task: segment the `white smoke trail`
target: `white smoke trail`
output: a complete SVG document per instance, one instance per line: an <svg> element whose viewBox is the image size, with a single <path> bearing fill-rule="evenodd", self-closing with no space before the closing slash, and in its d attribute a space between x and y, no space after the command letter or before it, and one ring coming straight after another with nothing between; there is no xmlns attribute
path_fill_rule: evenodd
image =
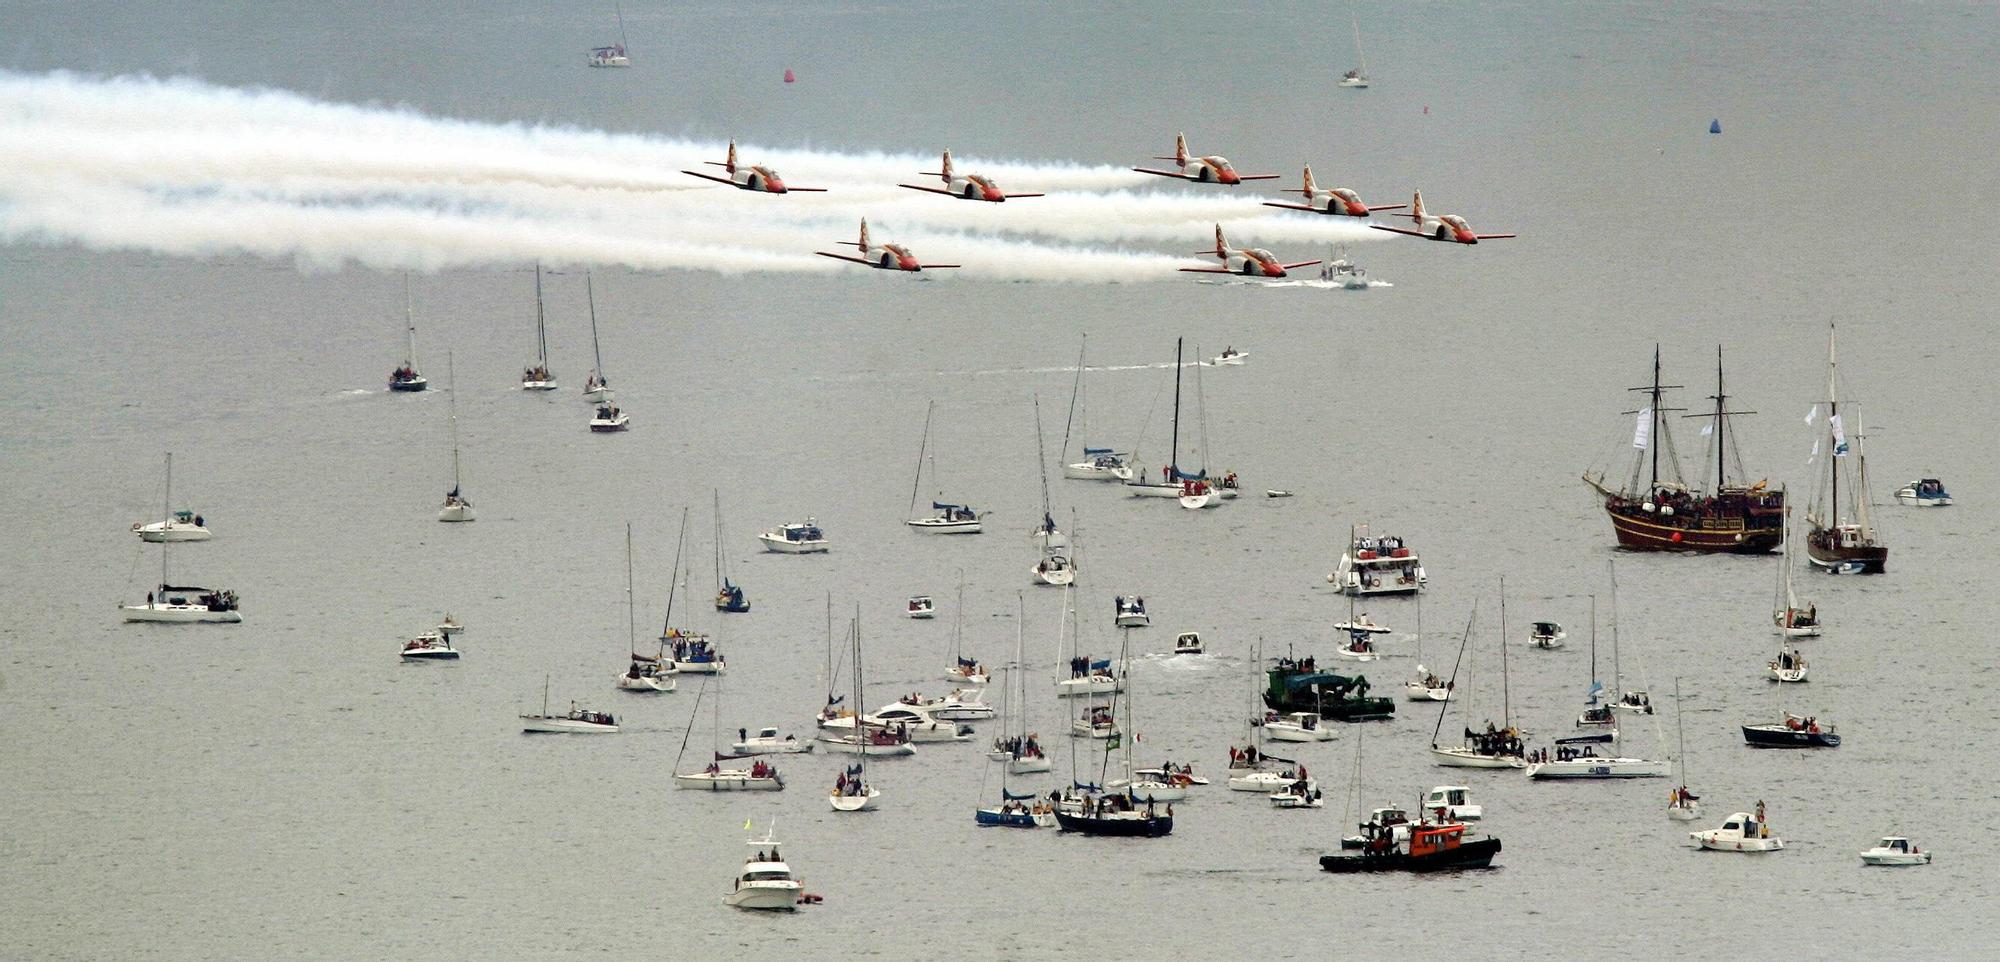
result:
<svg viewBox="0 0 2000 962"><path fill-rule="evenodd" d="M1190 251L1208 248L1214 223L1232 230L1234 244L1355 240L1369 233L1360 225L1307 214L1276 216L1253 195L1135 193L1127 189L1151 179L1118 167L954 157L958 169L1004 177L1012 190L1047 190L1051 195L994 206L904 190L899 183L930 184L917 172L937 169L938 158L876 152L848 153L738 145L742 162L784 165L794 185L829 187L830 193L771 196L733 190L680 174L724 154L723 144L575 129L439 119L404 109L324 103L283 91L227 89L194 81L0 73L0 240L151 250L174 255L245 253L330 269L348 261L379 268L437 268L543 261L733 271L840 271L841 263L812 255L852 236L860 217L870 216L878 240L908 243L933 263L960 262L971 276L1082 281L1166 279ZM1162 243L1173 255L1116 250L1130 243Z"/></svg>

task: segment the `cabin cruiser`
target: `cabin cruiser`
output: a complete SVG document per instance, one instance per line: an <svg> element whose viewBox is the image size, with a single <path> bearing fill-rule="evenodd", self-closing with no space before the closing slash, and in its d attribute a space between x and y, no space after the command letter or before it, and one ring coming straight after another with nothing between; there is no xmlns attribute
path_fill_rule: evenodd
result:
<svg viewBox="0 0 2000 962"><path fill-rule="evenodd" d="M583 709L572 702L567 714L553 715L547 713L521 716L525 733L616 733L620 730L612 714Z"/></svg>
<svg viewBox="0 0 2000 962"><path fill-rule="evenodd" d="M1222 353L1214 358L1211 363L1212 366L1239 366L1245 364L1249 355L1245 352L1238 352L1232 347L1226 347Z"/></svg>
<svg viewBox="0 0 2000 962"><path fill-rule="evenodd" d="M1419 559L1400 537L1370 537L1363 528L1354 538L1349 550L1341 556L1334 571L1327 576L1328 582L1336 585L1344 593L1357 596L1417 593L1427 586L1427 576Z"/></svg>
<svg viewBox="0 0 2000 962"><path fill-rule="evenodd" d="M1422 810L1434 814L1438 821L1475 821L1483 818L1483 809L1481 805L1471 803L1469 786L1436 786L1428 792L1422 802Z"/></svg>
<svg viewBox="0 0 2000 962"><path fill-rule="evenodd" d="M181 623L239 623L243 620L236 593L232 590L162 584L156 591L149 592L144 604L120 606L125 622Z"/></svg>
<svg viewBox="0 0 2000 962"><path fill-rule="evenodd" d="M905 696L894 705L888 706L876 713L878 717L891 709L913 707L927 712L934 718L952 721L965 721L990 719L996 714L995 710L983 701L984 692L976 688L958 688L941 697L927 698L915 693Z"/></svg>
<svg viewBox="0 0 2000 962"><path fill-rule="evenodd" d="M943 674L944 680L971 685L986 685L991 677L985 668L975 659L958 657L955 664Z"/></svg>
<svg viewBox="0 0 2000 962"><path fill-rule="evenodd" d="M1953 504L1953 500L1941 482L1933 477L1909 482L1895 493L1895 497L1899 504L1924 507L1947 506Z"/></svg>
<svg viewBox="0 0 2000 962"><path fill-rule="evenodd" d="M754 736L748 734L747 729L739 729L739 740L732 745L732 751L738 755L747 756L769 754L790 754L811 753L814 743L809 739L802 739L790 734L780 735L780 729L773 726L760 728Z"/></svg>
<svg viewBox="0 0 2000 962"><path fill-rule="evenodd" d="M1807 681L1808 664L1796 648L1787 645L1782 647L1779 656L1774 660L1767 663L1767 669L1771 678L1776 681L1787 683L1798 683Z"/></svg>
<svg viewBox="0 0 2000 962"><path fill-rule="evenodd" d="M607 403L598 406L594 415L589 424L589 430L595 433L609 433L626 431L629 426L629 415L625 413L616 405Z"/></svg>
<svg viewBox="0 0 2000 962"><path fill-rule="evenodd" d="M759 539L765 546L767 551L792 554L823 553L829 551L829 542L814 518L808 517L804 522L783 524L777 529L760 534Z"/></svg>
<svg viewBox="0 0 2000 962"><path fill-rule="evenodd" d="M925 743L963 741L968 739L974 731L970 725L938 719L925 710L912 706L897 703L862 717L861 723L866 729L889 732L904 741ZM854 713L830 705L820 713L818 724L822 730L852 730L855 726Z"/></svg>
<svg viewBox="0 0 2000 962"><path fill-rule="evenodd" d="M1078 462L1069 463L1064 466L1064 476L1071 479L1115 481L1129 481L1132 476L1132 471L1125 461L1126 455L1109 448L1097 448L1085 447L1083 451L1084 459Z"/></svg>
<svg viewBox="0 0 2000 962"><path fill-rule="evenodd" d="M909 732L875 727L865 727L858 731L853 730L852 712L843 712L841 718L832 721L845 721L845 725L834 725L823 719L817 739L830 752L848 754L862 754L879 757L906 756L916 754Z"/></svg>
<svg viewBox="0 0 2000 962"><path fill-rule="evenodd" d="M1761 818L1742 811L1729 816L1719 828L1688 833L1691 841L1703 850L1749 853L1757 853L1783 850L1784 844L1780 838L1770 833L1768 824Z"/></svg>
<svg viewBox="0 0 2000 962"><path fill-rule="evenodd" d="M205 527L205 519L194 511L176 511L166 520L148 523L134 523L131 528L143 541L151 543L205 541L212 537L211 531Z"/></svg>
<svg viewBox="0 0 2000 962"><path fill-rule="evenodd" d="M1267 737L1276 741L1301 742L1329 741L1334 738L1334 732L1324 724L1320 716L1312 712L1293 712L1281 714L1275 711L1268 711L1260 723Z"/></svg>
<svg viewBox="0 0 2000 962"><path fill-rule="evenodd" d="M1175 655L1192 654L1205 654L1204 644L1197 632L1181 632L1176 637L1173 651Z"/></svg>
<svg viewBox="0 0 2000 962"><path fill-rule="evenodd" d="M1902 866L1930 864L1933 853L1926 852L1915 846L1906 837L1883 837L1877 845L1860 853L1860 857L1864 864L1876 866Z"/></svg>
<svg viewBox="0 0 2000 962"><path fill-rule="evenodd" d="M1125 691L1123 679L1114 673L1110 659L1092 661L1088 656L1077 656L1070 660L1071 677L1057 681L1055 687L1059 697L1075 697L1097 695L1110 695Z"/></svg>
<svg viewBox="0 0 2000 962"><path fill-rule="evenodd" d="M1273 807L1281 809L1316 809L1324 807L1323 794L1314 779L1299 779L1278 792L1270 794L1268 797Z"/></svg>
<svg viewBox="0 0 2000 962"><path fill-rule="evenodd" d="M1533 623L1531 634L1531 641L1534 647L1546 650L1560 649L1567 634L1559 623L1544 621L1538 621Z"/></svg>
<svg viewBox="0 0 2000 962"><path fill-rule="evenodd" d="M676 788L715 791L775 791L784 789L784 780L777 766L758 758L748 768L723 768L719 762L734 758L717 754L714 760L701 771L674 774Z"/></svg>
<svg viewBox="0 0 2000 962"><path fill-rule="evenodd" d="M1747 744L1752 747L1771 748L1837 748L1841 743L1841 739L1832 726L1821 726L1814 717L1796 715L1786 712L1783 722L1741 726Z"/></svg>
<svg viewBox="0 0 2000 962"><path fill-rule="evenodd" d="M803 900L802 884L779 855L777 843L771 842L768 852L762 851L746 860L729 893L722 898L725 905L741 909L759 910L795 911L798 903ZM754 840L752 844L765 844Z"/></svg>
<svg viewBox="0 0 2000 962"><path fill-rule="evenodd" d="M673 627L661 636L661 641L672 649L674 666L678 672L696 674L722 674L726 669L726 659L705 635Z"/></svg>
<svg viewBox="0 0 2000 962"><path fill-rule="evenodd" d="M1115 624L1121 628L1132 628L1149 626L1150 622L1143 597L1135 596L1128 597L1120 595L1115 598Z"/></svg>
<svg viewBox="0 0 2000 962"><path fill-rule="evenodd" d="M438 633L424 633L405 643L400 652L401 659L413 661L420 660L457 660L461 654L452 647L447 639Z"/></svg>
<svg viewBox="0 0 2000 962"><path fill-rule="evenodd" d="M969 506L933 502L932 507L936 513L932 516L907 520L906 525L921 532L940 534L955 534L982 533L982 523L977 512Z"/></svg>

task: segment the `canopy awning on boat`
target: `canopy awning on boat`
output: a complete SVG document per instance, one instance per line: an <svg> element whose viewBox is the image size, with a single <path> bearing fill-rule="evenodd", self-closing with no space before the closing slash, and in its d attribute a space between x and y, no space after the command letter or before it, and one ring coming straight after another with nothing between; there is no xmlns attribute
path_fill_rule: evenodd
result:
<svg viewBox="0 0 2000 962"><path fill-rule="evenodd" d="M932 506L933 510L949 510L965 508L967 506L961 505L937 502L933 501Z"/></svg>
<svg viewBox="0 0 2000 962"><path fill-rule="evenodd" d="M200 593L208 593L214 590L205 587L193 586L175 586L163 584L160 588L161 593L179 592Z"/></svg>
<svg viewBox="0 0 2000 962"><path fill-rule="evenodd" d="M1107 659L1105 660L1094 661L1090 663L1090 669L1093 671L1108 670L1111 665L1111 661Z"/></svg>
<svg viewBox="0 0 2000 962"><path fill-rule="evenodd" d="M1083 450L1084 455L1088 456L1105 455L1115 454L1114 448L1096 448L1085 446Z"/></svg>
<svg viewBox="0 0 2000 962"><path fill-rule="evenodd" d="M1180 470L1176 465L1172 470L1172 475L1175 480L1193 481L1206 480L1207 477L1205 469L1198 473L1191 474Z"/></svg>

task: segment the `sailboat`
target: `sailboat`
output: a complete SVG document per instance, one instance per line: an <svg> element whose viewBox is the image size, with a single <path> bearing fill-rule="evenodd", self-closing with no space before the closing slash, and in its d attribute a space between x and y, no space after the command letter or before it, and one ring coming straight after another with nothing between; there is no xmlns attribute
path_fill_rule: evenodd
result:
<svg viewBox="0 0 2000 962"><path fill-rule="evenodd" d="M729 613L746 613L751 607L741 586L735 585L729 577L719 502L719 488L714 493L715 577L717 588L715 606L718 611Z"/></svg>
<svg viewBox="0 0 2000 962"><path fill-rule="evenodd" d="M960 734L956 723L939 722L921 711L897 712L895 720L865 713L859 663L858 612L850 628L851 647L856 663L850 695L854 698L852 710L838 707L846 697L834 693L831 635L831 610L829 601L827 700L818 717L818 740L829 752L880 757L907 756L915 753L910 727L911 719L933 734L954 739Z"/></svg>
<svg viewBox="0 0 2000 962"><path fill-rule="evenodd" d="M1057 527L1053 519L1048 483L1047 465L1039 416L1039 399L1037 395L1034 403L1037 431L1038 461L1041 468L1041 486L1043 519L1032 534L1040 543L1039 560L1031 570L1031 583L1064 587L1073 583L1077 572L1074 556L1068 540Z"/></svg>
<svg viewBox="0 0 2000 962"><path fill-rule="evenodd" d="M1010 776L1015 773L1012 762L1022 757L1025 750L1032 747L1043 772L1049 769L1048 760L1034 744L1025 727L1026 691L1021 691L1024 714L1022 732L1015 736L1012 731L995 745L1005 744L1005 757L1009 763L1002 766L1002 800L997 806L976 808L975 819L977 825L1029 828L1054 826L1056 822L1052 809L1039 800L1039 793L1015 793L1011 791ZM1024 600L1017 596L1017 647L1015 659L1003 669L1002 711L1011 726L1011 703L1016 683L1023 675L1022 666L1024 648L1025 614Z"/></svg>
<svg viewBox="0 0 2000 962"><path fill-rule="evenodd" d="M1784 548L1773 620L1778 634L1788 638L1817 637L1821 636L1821 623L1817 615L1816 604L1802 604L1795 591L1793 579L1795 564L1792 553L1793 538L1790 533L1788 508L1785 521Z"/></svg>
<svg viewBox="0 0 2000 962"><path fill-rule="evenodd" d="M605 403L613 400L613 395L604 372L594 301L594 289L592 273L586 269L586 289L591 327L593 351L595 366L587 377L582 398L592 403Z"/></svg>
<svg viewBox="0 0 2000 962"><path fill-rule="evenodd" d="M866 777L866 764L868 752L868 737L865 731L857 730L858 741L857 760L838 777L829 797L832 810L849 812L869 809L881 792ZM859 606L850 629L852 644L852 689L857 707L865 703Z"/></svg>
<svg viewBox="0 0 2000 962"><path fill-rule="evenodd" d="M1082 446L1080 460L1064 464L1064 477L1072 479L1110 481L1126 481L1131 479L1132 471L1126 460L1128 455L1109 447L1090 447L1086 426L1086 408L1084 390L1084 374L1086 370L1087 334L1083 334L1080 348L1069 416L1060 455L1067 459L1072 434L1079 438Z"/></svg>
<svg viewBox="0 0 2000 962"><path fill-rule="evenodd" d="M1617 714L1608 702L1600 705L1600 697L1605 689L1597 675L1597 620L1595 595L1591 595L1590 674L1585 706L1575 723L1577 729L1599 728L1609 731L1615 741L1617 734Z"/></svg>
<svg viewBox="0 0 2000 962"><path fill-rule="evenodd" d="M924 517L917 517L917 501L925 466L929 463L935 475L934 456L928 456L928 444L935 405L934 400L928 408L910 504L910 516L906 521L907 526L920 532L942 534L981 533L982 527L979 513L969 506L932 501L931 507L935 514Z"/></svg>
<svg viewBox="0 0 2000 962"><path fill-rule="evenodd" d="M1423 625L1422 618L1422 594L1418 592L1416 618L1417 664L1415 677L1404 683L1406 699L1412 701L1448 701L1453 689L1448 683L1426 668L1423 663L1422 650Z"/></svg>
<svg viewBox="0 0 2000 962"><path fill-rule="evenodd" d="M621 690L648 692L672 692L676 686L673 666L660 655L643 655L636 650L636 608L632 560L633 556L631 526L627 523L627 566L628 648L630 663L628 670L617 678L616 687ZM677 552L676 565L680 562Z"/></svg>
<svg viewBox="0 0 2000 962"><path fill-rule="evenodd" d="M622 18L622 4L615 4L614 8L619 28L620 37L617 45L593 48L587 60L589 66L595 68L622 68L631 66L626 50L626 33Z"/></svg>
<svg viewBox="0 0 2000 962"><path fill-rule="evenodd" d="M1055 815L1062 830L1087 835L1155 838L1170 834L1174 826L1174 816L1169 799L1185 798L1186 788L1159 782L1134 780L1131 756L1132 746L1137 739L1133 698L1124 698L1125 712L1123 731L1106 741L1098 784L1104 786L1103 790L1081 792L1068 797L1056 808ZM1114 751L1122 751L1125 775L1115 792L1106 778ZM1128 634L1121 650L1121 676L1129 668L1130 646ZM1114 714L1119 699L1114 695L1112 700ZM1164 812L1157 806L1166 801Z"/></svg>
<svg viewBox="0 0 2000 962"><path fill-rule="evenodd" d="M1435 763L1443 766L1477 768L1526 768L1521 733L1511 725L1511 706L1505 638L1504 578L1502 584L1501 654L1503 685L1503 702L1502 725L1496 729L1489 720L1486 733L1479 733L1468 727L1464 729L1464 742L1461 746L1441 747L1438 740L1449 703L1442 704L1430 749ZM1459 659L1455 661L1450 685L1455 689L1459 661L1463 659L1476 616L1476 605L1469 618L1461 644ZM1472 696L1468 694L1465 700L1470 704Z"/></svg>
<svg viewBox="0 0 2000 962"><path fill-rule="evenodd" d="M169 578L168 558L171 539L163 539L159 542L161 554L161 576L157 591L149 591L144 604L120 606L125 622L181 623L240 623L242 619L235 591L189 586L173 586ZM171 452L166 454L166 493L164 498L162 529L172 520L171 503Z"/></svg>
<svg viewBox="0 0 2000 962"><path fill-rule="evenodd" d="M472 503L462 495L462 486L455 386L455 364L452 355L448 353L448 377L449 419L452 447L453 484L446 494L438 515L438 521L450 523L474 521L476 517Z"/></svg>
<svg viewBox="0 0 2000 962"><path fill-rule="evenodd" d="M976 658L969 658L963 654L962 637L964 602L964 577L961 569L958 590L958 599L954 611L953 642L953 664L944 674L945 680L961 684L984 685L989 681L988 673Z"/></svg>
<svg viewBox="0 0 2000 962"><path fill-rule="evenodd" d="M747 768L721 766L724 761L740 762L744 756L723 754L719 750L720 728L720 710L722 680L719 675L715 680L718 691L714 712L713 735L718 747L712 752L713 760L700 771L682 770L681 763L698 716L701 699L705 694L706 680L698 693L674 768L674 782L677 788L715 791L774 791L784 789L784 780L776 765L757 756Z"/></svg>
<svg viewBox="0 0 2000 962"><path fill-rule="evenodd" d="M1194 504L1182 503L1190 507L1206 506L1207 480L1204 474L1189 475L1181 471L1178 465L1181 404L1181 387L1183 364L1183 339L1177 339L1174 369L1174 402L1172 432L1170 444L1170 459L1159 482L1147 482L1143 469L1138 479L1125 481L1126 488L1133 496L1181 499L1185 497L1200 501ZM1199 494L1195 489L1198 483L1201 487Z"/></svg>
<svg viewBox="0 0 2000 962"><path fill-rule="evenodd" d="M1675 701L1678 748L1677 760L1680 771L1678 785L1671 793L1667 814L1670 819L1678 821L1691 821L1701 818L1700 799L1689 790L1686 763L1687 759L1682 718L1684 711L1684 704L1681 699L1678 676L1675 680Z"/></svg>
<svg viewBox="0 0 2000 962"><path fill-rule="evenodd" d="M1556 749L1528 765L1526 771L1529 778L1538 780L1557 779L1570 780L1663 777L1668 774L1668 765L1643 758L1597 754L1598 746L1618 742L1618 732L1613 730L1554 739ZM1615 607L1616 586L1614 572L1613 587L1614 652L1623 649L1617 642ZM1645 699L1644 713L1652 714L1650 701ZM1656 742L1662 742L1655 719ZM1504 623L1504 586L1502 607ZM1643 699L1645 693L1637 692Z"/></svg>
<svg viewBox="0 0 2000 962"><path fill-rule="evenodd" d="M1038 735L1033 732L1029 720L1032 704L1028 695L1028 677L1022 654L1024 627L1017 629L1017 652L1010 676L1004 680L1003 701L1003 720L1007 729L1006 734L995 740L988 759L1003 762L1009 775L1035 774L1051 771L1052 763L1040 744ZM1058 644L1073 612L1066 605L1059 616ZM1018 730L1014 729L1010 707L1017 699L1020 706Z"/></svg>
<svg viewBox="0 0 2000 962"><path fill-rule="evenodd" d="M1837 369L1833 328L1829 326L1826 417L1828 449L1826 485L1817 490L1807 517L1809 525L1806 541L1808 560L1814 565L1835 573L1881 574L1885 572L1888 547L1878 539L1873 526L1868 496L1869 486L1859 432L1850 450L1838 396ZM1843 502L1842 473L1849 475ZM1818 456L1820 444L1816 440L1813 453Z"/></svg>
<svg viewBox="0 0 2000 962"><path fill-rule="evenodd" d="M1218 507L1223 501L1235 499L1239 494L1237 477L1233 471L1225 473L1221 478L1212 482L1207 480L1208 459L1212 450L1209 434L1209 410L1204 387L1203 365L1198 362L1194 365L1198 440L1198 449L1201 460L1197 472L1198 480L1191 483L1189 490L1183 492L1179 500L1182 507L1192 509ZM1197 357L1201 353L1197 345Z"/></svg>
<svg viewBox="0 0 2000 962"><path fill-rule="evenodd" d="M663 661L666 649L672 647L674 670L687 673L719 674L726 670L727 661L709 636L698 631L678 627L673 624L672 615L675 596L683 586L680 561L685 541L688 509L684 508L673 576L670 581L667 608L660 641Z"/></svg>
<svg viewBox="0 0 2000 962"><path fill-rule="evenodd" d="M1357 55L1360 66L1346 72L1337 84L1340 88L1363 89L1369 87L1365 57L1361 43L1361 37L1358 27L1358 15L1351 12L1351 18Z"/></svg>
<svg viewBox="0 0 2000 962"><path fill-rule="evenodd" d="M1082 653L1080 642L1081 622L1075 615L1075 588L1065 587L1065 609L1070 627L1071 655L1067 662L1069 671L1067 677L1058 678L1054 686L1059 697L1084 697L1121 692L1125 686L1125 678L1114 672L1110 659L1096 660ZM1062 663L1062 636L1059 631L1057 654L1058 665Z"/></svg>
<svg viewBox="0 0 2000 962"><path fill-rule="evenodd" d="M540 714L521 714L524 733L618 733L620 729L613 714L581 708L573 700L566 714L551 714L548 707L549 695L548 676L545 675L544 697Z"/></svg>
<svg viewBox="0 0 2000 962"><path fill-rule="evenodd" d="M521 380L523 390L550 391L557 389L556 377L549 370L547 349L545 308L544 303L541 265L538 260L535 264L535 274L537 362L525 370Z"/></svg>
<svg viewBox="0 0 2000 962"><path fill-rule="evenodd" d="M428 381L418 371L414 362L414 338L415 330L411 302L409 274L405 272L403 276L406 306L406 327L407 337L406 356L403 364L392 372L388 384L389 390L397 392L419 392L428 388Z"/></svg>

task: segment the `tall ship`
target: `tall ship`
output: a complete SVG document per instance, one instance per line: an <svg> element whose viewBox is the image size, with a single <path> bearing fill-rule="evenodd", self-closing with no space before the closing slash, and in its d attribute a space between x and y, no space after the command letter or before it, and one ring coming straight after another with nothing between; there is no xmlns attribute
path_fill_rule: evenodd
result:
<svg viewBox="0 0 2000 962"><path fill-rule="evenodd" d="M1785 493L1762 480L1748 484L1742 479L1741 458L1731 442L1730 417L1756 412L1727 410L1720 347L1717 352L1717 385L1712 413L1682 415L1712 421L1703 429L1705 461L1713 463L1691 483L1682 475L1678 454L1669 429L1669 414L1683 409L1664 406L1664 393L1680 386L1662 384L1659 351L1656 345L1652 384L1630 389L1646 394L1648 405L1628 414L1637 415L1632 445L1638 452L1628 475L1616 489L1608 485L1605 472L1582 478L1601 496L1621 547L1632 550L1662 550L1707 553L1767 553L1782 545ZM1732 482L1727 468L1736 466L1739 478Z"/></svg>
<svg viewBox="0 0 2000 962"><path fill-rule="evenodd" d="M1837 369L1832 328L1829 332L1828 398L1825 404L1825 438L1815 441L1814 460L1822 454L1821 440L1825 441L1825 481L1817 487L1807 515L1808 531L1805 540L1809 562L1820 568L1843 573L1884 574L1889 547L1879 540L1873 526L1868 496L1868 482L1860 432L1853 433L1851 446L1838 396Z"/></svg>

